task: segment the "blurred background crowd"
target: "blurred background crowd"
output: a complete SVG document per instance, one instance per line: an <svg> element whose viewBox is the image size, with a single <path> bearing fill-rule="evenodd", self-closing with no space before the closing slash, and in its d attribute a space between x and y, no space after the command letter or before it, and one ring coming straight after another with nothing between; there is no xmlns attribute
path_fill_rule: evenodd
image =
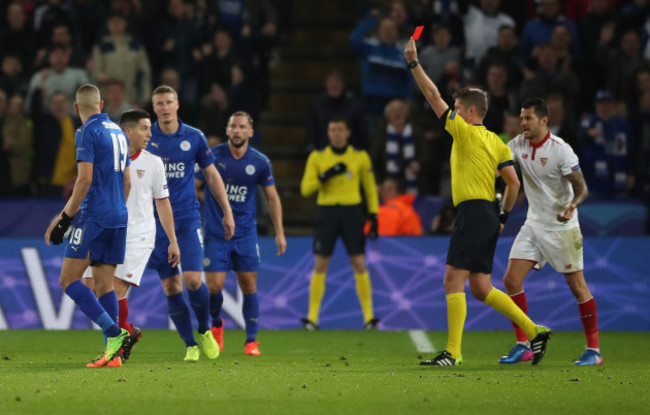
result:
<svg viewBox="0 0 650 415"><path fill-rule="evenodd" d="M253 144L271 156L288 217L301 206L290 201L308 151L327 145L326 122L333 116L345 116L351 126L351 143L370 152L379 185L388 179L401 190L416 197L450 196L449 157L452 140L416 89L401 51L416 25L425 25L419 45L419 61L451 105L455 89L472 84L487 91L490 106L484 124L507 141L519 133L519 107L524 98L540 96L547 100L550 112L549 129L571 145L580 158L592 199L650 200L650 0L113 0L4 0L0 14L0 196L63 197L76 178L74 134L80 122L73 109L74 90L86 81L100 85L105 103L104 111L116 121L124 109L135 107L150 109L151 88L166 83L179 91L180 119L203 130L212 145L223 140L226 120L234 110L247 110L256 121Z"/></svg>

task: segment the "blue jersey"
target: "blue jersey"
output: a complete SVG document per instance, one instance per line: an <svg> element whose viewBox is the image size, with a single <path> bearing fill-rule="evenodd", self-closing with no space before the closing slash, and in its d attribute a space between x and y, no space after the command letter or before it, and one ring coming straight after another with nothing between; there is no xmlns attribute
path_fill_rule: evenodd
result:
<svg viewBox="0 0 650 415"><path fill-rule="evenodd" d="M152 136L147 147L147 151L160 157L164 164L167 182L169 189L170 201L175 219L184 219L199 218L199 203L196 197L194 177L195 162L202 168L208 167L215 159L208 146L206 138L200 130L184 124L179 120L179 130L172 134L165 134L161 131L157 121L151 127Z"/></svg>
<svg viewBox="0 0 650 415"><path fill-rule="evenodd" d="M92 183L81 205L81 221L95 222L106 228L127 227L128 216L124 190L124 173L126 166L130 166L130 160L128 156L128 141L121 129L109 119L106 114L94 114L76 131L75 137L76 153L76 160L93 163L93 176Z"/></svg>
<svg viewBox="0 0 650 415"><path fill-rule="evenodd" d="M241 159L236 159L231 155L227 142L211 148L216 159L215 165L223 180L230 205L233 212L235 224L235 237L241 237L256 229L256 192L258 184L264 187L274 185L271 163L267 156L250 147ZM209 190L206 190L204 217L204 232L224 238L223 221L223 212ZM201 172L196 172L196 178L205 181Z"/></svg>

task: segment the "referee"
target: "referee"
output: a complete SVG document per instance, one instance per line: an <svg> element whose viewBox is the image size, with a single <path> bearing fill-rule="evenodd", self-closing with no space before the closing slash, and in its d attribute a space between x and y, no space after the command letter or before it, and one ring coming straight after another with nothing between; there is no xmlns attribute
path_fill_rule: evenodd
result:
<svg viewBox="0 0 650 415"><path fill-rule="evenodd" d="M322 150L315 150L309 155L301 185L301 194L306 197L318 192L317 201L318 206L313 247L315 262L310 285L308 316L301 320L304 329L315 330L319 328L318 324L320 307L325 290L325 278L337 238L341 237L351 262L356 282L356 290L363 313L365 330L375 329L379 320L373 314L371 284L365 261L365 246L364 227L367 217L371 222L371 230L368 237L377 238L377 222L378 200L375 180L370 159L365 151L356 149L348 144L350 133L346 120L342 118L333 118L329 120L327 132L330 144ZM367 205L368 215L364 213L360 191L362 185Z"/></svg>
<svg viewBox="0 0 650 415"><path fill-rule="evenodd" d="M450 160L453 202L458 212L448 251L444 281L447 305L448 327L448 341L445 349L432 359L420 362L421 365L452 366L462 364L461 343L464 323L466 315L465 284L468 278L471 291L474 297L492 307L513 321L526 332L533 350L533 364L537 364L543 357L552 333L550 329L533 323L508 295L493 287L491 283L492 264L498 236L512 208L520 186L513 164L511 151L496 135L481 124L487 111L487 97L484 91L474 88L461 89L455 95L455 104L453 112L441 97L437 88L419 64L414 40L411 38L404 50L404 55L419 88L437 116L445 121L445 129L452 135L453 143ZM503 213L499 214L495 202L494 179L497 170L506 183L503 201Z"/></svg>

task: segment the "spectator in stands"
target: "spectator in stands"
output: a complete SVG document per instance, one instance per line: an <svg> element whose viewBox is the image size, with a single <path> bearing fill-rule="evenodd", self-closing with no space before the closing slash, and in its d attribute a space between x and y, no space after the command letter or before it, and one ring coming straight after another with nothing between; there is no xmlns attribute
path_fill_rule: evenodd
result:
<svg viewBox="0 0 650 415"><path fill-rule="evenodd" d="M636 71L643 65L649 65L650 61L646 60L642 53L641 46L641 42L638 32L633 29L625 29L620 39L617 49L609 52L607 60L607 79L606 84L608 89L614 96L618 100L624 100L627 96L634 96L635 76Z"/></svg>
<svg viewBox="0 0 650 415"><path fill-rule="evenodd" d="M106 82L110 80L122 81L127 100L131 105L141 105L149 101L151 94L152 77L148 57L143 44L138 39L127 34L127 21L125 17L116 13L109 15L106 24L109 33L101 39L99 43L93 47L94 75L99 82Z"/></svg>
<svg viewBox="0 0 650 415"><path fill-rule="evenodd" d="M402 41L406 42L413 32L414 28L410 18L410 13L406 0L390 0L388 3L388 16L396 23L399 35L398 38Z"/></svg>
<svg viewBox="0 0 650 415"><path fill-rule="evenodd" d="M534 72L528 74L529 78L523 82L520 91L520 98L522 101L530 97L541 96L545 96L552 92L561 93L565 100L565 110L568 118L572 118L577 115L576 104L580 90L580 82L576 74L569 70L559 68L557 51L550 44L546 43L537 47L537 55L538 69Z"/></svg>
<svg viewBox="0 0 650 415"><path fill-rule="evenodd" d="M448 26L441 24L437 24L433 29L431 37L432 43L424 48L419 56L420 63L425 71L431 79L438 80L450 63L460 64L461 58L460 49L450 46L451 34Z"/></svg>
<svg viewBox="0 0 650 415"><path fill-rule="evenodd" d="M418 1L411 1L410 6L415 26L424 25L423 40L430 37L428 31L431 26L435 26L441 24L445 25L449 28L451 35L451 44L455 47L460 47L465 44L464 27L461 15L466 14L468 5L466 1L462 0L422 0Z"/></svg>
<svg viewBox="0 0 650 415"><path fill-rule="evenodd" d="M47 0L35 9L34 16L34 29L37 34L38 45L48 45L51 38L52 30L56 25L63 24L72 29L75 24L69 9L64 4L63 0Z"/></svg>
<svg viewBox="0 0 650 415"><path fill-rule="evenodd" d="M648 197L650 203L650 90L645 90L639 97L630 118L631 129L637 144L634 154L634 167L636 180L633 194L642 199Z"/></svg>
<svg viewBox="0 0 650 415"><path fill-rule="evenodd" d="M73 31L70 27L63 23L58 23L53 26L49 38L50 40L46 46L46 47L56 43L62 44L68 47L71 50L70 65L74 67L85 67L86 63L86 56L82 42L75 36Z"/></svg>
<svg viewBox="0 0 650 415"><path fill-rule="evenodd" d="M38 88L46 95L39 101L47 105L54 93L62 93L68 98L68 102L72 102L77 88L82 85L88 82L87 75L83 69L69 67L69 61L71 52L69 48L64 45L58 44L54 44L49 53L49 66L35 73L30 80L26 102L26 108L31 108L31 103L36 89ZM73 107L68 105L71 115L73 114ZM48 110L45 106L42 110Z"/></svg>
<svg viewBox="0 0 650 415"><path fill-rule="evenodd" d="M627 160L633 156L634 143L632 139L630 126L626 120L616 114L616 104L613 96L608 90L599 90L595 99L595 112L582 121L580 130L581 152L581 165L591 193L606 198L623 195L634 187L634 174L631 163Z"/></svg>
<svg viewBox="0 0 650 415"><path fill-rule="evenodd" d="M208 138L211 136L216 138L219 143L223 142L228 139L225 135L226 128L229 115L233 112L230 108L228 98L225 90L219 83L215 82L211 85L209 93L204 96L201 102L201 114L199 126L200 130L203 131ZM212 147L217 144L209 145Z"/></svg>
<svg viewBox="0 0 650 415"><path fill-rule="evenodd" d="M3 126L7 108L7 94L2 90L0 90L0 143L3 144L0 148L0 173L1 177L10 177L11 171L10 173L9 155L7 150L4 145L4 140L2 136L3 132ZM10 193L11 189L11 180L0 180L0 195L3 196Z"/></svg>
<svg viewBox="0 0 650 415"><path fill-rule="evenodd" d="M567 19L562 13L562 7L561 0L540 0L539 13L537 17L526 22L519 44L519 51L525 56L531 56L535 48L543 44L550 42L554 27L558 24L564 24L569 30L571 34L571 53L575 56L580 56L581 52L580 48L578 31L574 23Z"/></svg>
<svg viewBox="0 0 650 415"><path fill-rule="evenodd" d="M504 114L507 112L512 113L516 113L518 108L517 91L508 88L507 69L505 65L501 63L492 63L489 67L487 73L487 86L486 90L488 97L488 109L483 121L483 125L489 130L497 134L501 133L504 122Z"/></svg>
<svg viewBox="0 0 650 415"><path fill-rule="evenodd" d="M387 104L384 112L385 116L384 128L379 130L373 140L371 151L372 162L378 182L382 182L388 178L405 181L405 192L415 195L418 195L418 174L420 170L420 164L417 158L416 144L423 142L420 136L416 137L414 128L408 118L409 110L407 102L400 100L392 100Z"/></svg>
<svg viewBox="0 0 650 415"><path fill-rule="evenodd" d="M75 132L80 125L77 116L73 119L71 115L71 104L67 95L59 91L49 95L49 109L46 113L43 109L42 100L47 99L48 94L43 90L43 80L33 92L32 100L30 104L30 114L34 124L34 175L39 195L60 196L62 188L76 178L76 169Z"/></svg>
<svg viewBox="0 0 650 415"><path fill-rule="evenodd" d="M418 236L423 234L420 217L413 207L413 203L416 197L412 194L406 194L404 184L402 181L392 178L388 178L383 181L379 188L379 195L381 200L381 204L378 209L377 219L378 223L378 234L381 236ZM369 224L366 224L365 234L368 234L370 229Z"/></svg>
<svg viewBox="0 0 650 415"><path fill-rule="evenodd" d="M373 137L381 121L384 108L388 102L395 98L410 99L413 95L413 82L403 56L401 45L397 43L398 31L395 22L389 17L385 17L380 20L376 15L371 15L361 21L349 37L350 44L361 57L362 73L362 98L365 105L368 136ZM365 38L368 33L378 24L377 37Z"/></svg>
<svg viewBox="0 0 650 415"><path fill-rule="evenodd" d="M193 92L185 89L184 86L184 78L182 82L178 71L172 68L166 68L160 73L161 84L171 86L176 91L178 91L178 98L180 105L178 113L183 122L197 124L198 120L198 108L194 101Z"/></svg>
<svg viewBox="0 0 650 415"><path fill-rule="evenodd" d="M554 47L558 54L558 64L561 69L569 69L576 73L581 73L582 67L582 60L580 56L574 56L572 53L570 48L572 40L570 31L566 25L562 23L559 23L553 29L551 39L549 43Z"/></svg>
<svg viewBox="0 0 650 415"><path fill-rule="evenodd" d="M32 124L24 112L24 97L18 93L10 97L6 114L2 128L3 145L3 149L7 154L9 163L11 184L12 188L11 193L24 195L28 194L33 154Z"/></svg>
<svg viewBox="0 0 650 415"><path fill-rule="evenodd" d="M228 100L230 107L247 112L254 119L258 119L261 108L260 103L260 96L257 86L254 82L250 73L246 71L244 67L240 65L234 65L231 69L231 84L227 91ZM250 142L253 147L259 144L259 136L256 132Z"/></svg>
<svg viewBox="0 0 650 415"><path fill-rule="evenodd" d="M329 120L335 117L341 117L346 119L351 131L350 142L355 148L369 150L369 141L366 135L362 103L353 93L346 89L345 81L340 71L334 70L327 75L324 82L325 92L312 103L311 111L307 128L308 142L308 150L321 149L329 145L328 128Z"/></svg>
<svg viewBox="0 0 650 415"><path fill-rule="evenodd" d="M474 82L483 85L487 85L487 72L488 68L491 64L499 62L505 65L507 70L508 88L518 88L523 78L523 72L524 62L517 50L518 40L514 27L508 26L501 26L498 32L497 45L488 49L487 53L479 63L478 67L474 73Z"/></svg>
<svg viewBox="0 0 650 415"><path fill-rule="evenodd" d="M0 25L0 49L5 54L12 54L19 57L22 64L26 72L31 71L33 67L34 56L36 47L36 37L34 31L27 23L27 19L23 8L20 3L12 2L6 7L7 15L6 24Z"/></svg>
<svg viewBox="0 0 650 415"><path fill-rule="evenodd" d="M242 61L242 57L233 47L233 41L229 31L223 28L219 28L215 32L212 38L212 42L203 45L199 62L202 90L209 88L212 84L216 82L223 88L229 87L231 83L231 73L232 67Z"/></svg>
<svg viewBox="0 0 650 415"><path fill-rule="evenodd" d="M27 80L20 60L17 55L7 54L2 58L2 62L0 68L0 89L6 92L9 97L17 93L24 94L27 92Z"/></svg>
<svg viewBox="0 0 650 415"><path fill-rule="evenodd" d="M126 100L126 96L124 83L120 80L111 80L106 81L103 85L104 93L103 92L104 104L103 112L106 113L113 122L119 125L119 121L123 112L131 108L131 107Z"/></svg>
<svg viewBox="0 0 650 415"><path fill-rule="evenodd" d="M503 125L501 130L503 131L499 136L506 145L507 143L521 133L520 119L520 115L510 112L506 112L504 115Z"/></svg>
<svg viewBox="0 0 650 415"><path fill-rule="evenodd" d="M563 138L565 142L571 146L576 154L579 154L579 144L578 139L576 136L576 123L566 117L564 107L564 99L562 95L558 93L552 93L547 96L546 101L549 113L549 120L547 125L548 129L551 133Z"/></svg>
<svg viewBox="0 0 650 415"><path fill-rule="evenodd" d="M511 17L503 13L499 12L500 0L479 0L479 7L470 5L464 20L465 26L465 38L466 42L465 59L465 64L466 76L470 78L489 48L497 45L498 33L500 27L504 26L515 27L515 22Z"/></svg>

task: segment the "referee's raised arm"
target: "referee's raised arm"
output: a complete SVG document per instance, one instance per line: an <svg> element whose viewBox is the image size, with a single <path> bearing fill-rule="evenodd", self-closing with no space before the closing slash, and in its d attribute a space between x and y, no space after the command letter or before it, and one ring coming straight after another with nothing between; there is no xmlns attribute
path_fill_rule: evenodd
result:
<svg viewBox="0 0 650 415"><path fill-rule="evenodd" d="M404 55L406 59L408 67L410 68L413 75L420 90L431 106L436 115L441 118L445 112L449 107L442 98L438 89L434 83L428 76L417 60L417 51L414 39L411 37L404 50Z"/></svg>

